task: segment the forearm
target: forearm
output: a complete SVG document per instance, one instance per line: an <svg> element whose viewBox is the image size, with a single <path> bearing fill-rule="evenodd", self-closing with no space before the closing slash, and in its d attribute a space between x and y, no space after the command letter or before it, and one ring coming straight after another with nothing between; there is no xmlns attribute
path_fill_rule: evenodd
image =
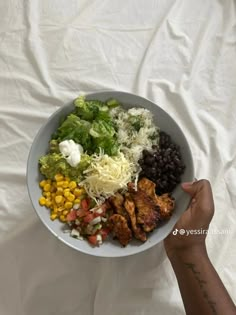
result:
<svg viewBox="0 0 236 315"><path fill-rule="evenodd" d="M198 248L190 251L190 250L172 255L170 258L171 263L176 275L187 315L219 315L223 314L228 315L236 315L236 308L209 259L205 248Z"/></svg>

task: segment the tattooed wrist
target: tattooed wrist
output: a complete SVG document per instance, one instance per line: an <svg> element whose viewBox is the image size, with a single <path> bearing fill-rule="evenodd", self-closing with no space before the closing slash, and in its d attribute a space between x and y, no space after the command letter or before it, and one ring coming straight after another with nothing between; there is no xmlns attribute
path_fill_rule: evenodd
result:
<svg viewBox="0 0 236 315"><path fill-rule="evenodd" d="M216 302L211 299L206 287L207 285L207 280L206 282L203 278L202 280L201 274L196 268L195 264L190 262L185 262L184 265L190 270L198 284L204 298L210 309L212 314L216 315L218 314L216 310Z"/></svg>

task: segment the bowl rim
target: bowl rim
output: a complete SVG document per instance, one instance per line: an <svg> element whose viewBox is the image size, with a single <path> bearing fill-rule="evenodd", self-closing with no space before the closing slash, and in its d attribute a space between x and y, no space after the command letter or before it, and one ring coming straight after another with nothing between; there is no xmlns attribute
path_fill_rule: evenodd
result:
<svg viewBox="0 0 236 315"><path fill-rule="evenodd" d="M93 257L114 258L125 257L135 255L143 252L161 243L171 232L173 228L177 221L173 225L170 231L162 232L162 240L155 243L150 242L145 248L137 247L138 248L134 251L129 252L125 251L121 253L113 255L104 253L99 255L92 252L92 246L90 251L83 248L79 248L60 236L58 234L52 227L45 223L42 215L35 209L30 190L29 176L30 164L31 157L35 144L40 137L43 131L49 120L53 119L63 108L68 107L73 103L74 98L71 102L68 102L61 106L49 115L45 122L41 125L32 141L27 160L26 176L27 188L29 197L33 208L40 220L47 229L58 239L65 244L71 248L76 251ZM149 102L158 107L160 111L161 111L168 115L175 122L179 129L187 145L187 148L189 152L189 158L188 162L191 168L192 172L192 180L194 180L194 173L195 173L192 153L191 148L186 138L184 133L179 125L171 115L161 108L158 104L146 97L141 96L137 94L129 92L118 90L102 90L89 93L78 93L79 95L83 95L87 98L92 99L93 95L103 94L106 93L110 94L114 93L133 97L134 96ZM188 204L190 201L190 196L186 194L186 198L188 199ZM147 239L146 243L149 241Z"/></svg>

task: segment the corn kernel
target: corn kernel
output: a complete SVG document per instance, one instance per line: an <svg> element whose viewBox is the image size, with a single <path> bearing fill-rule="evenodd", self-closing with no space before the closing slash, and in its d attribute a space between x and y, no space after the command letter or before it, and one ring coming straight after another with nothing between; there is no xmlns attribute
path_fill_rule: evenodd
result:
<svg viewBox="0 0 236 315"><path fill-rule="evenodd" d="M56 213L58 212L58 207L57 206L53 206L53 212Z"/></svg>
<svg viewBox="0 0 236 315"><path fill-rule="evenodd" d="M53 204L52 203L50 200L46 199L46 205L45 203L46 207L50 208L49 207Z"/></svg>
<svg viewBox="0 0 236 315"><path fill-rule="evenodd" d="M70 212L67 210L65 210L61 213L65 216L68 216L66 215Z"/></svg>
<svg viewBox="0 0 236 315"><path fill-rule="evenodd" d="M74 201L74 204L80 204L81 201L80 198L76 198Z"/></svg>
<svg viewBox="0 0 236 315"><path fill-rule="evenodd" d="M43 192L43 196L47 198L49 198L51 196L51 192Z"/></svg>
<svg viewBox="0 0 236 315"><path fill-rule="evenodd" d="M61 206L57 208L58 212L61 212L65 210L65 207L63 206Z"/></svg>
<svg viewBox="0 0 236 315"><path fill-rule="evenodd" d="M71 181L69 184L70 191L71 190L72 190L76 188L77 187L77 183L75 181Z"/></svg>
<svg viewBox="0 0 236 315"><path fill-rule="evenodd" d="M52 180L51 182L51 179L47 179L46 182L49 184L51 184Z"/></svg>
<svg viewBox="0 0 236 315"><path fill-rule="evenodd" d="M71 194L70 192L65 190L64 193L64 197L68 198L67 197Z"/></svg>
<svg viewBox="0 0 236 315"><path fill-rule="evenodd" d="M67 209L71 209L73 205L72 202L68 201L66 203L65 201L64 207Z"/></svg>
<svg viewBox="0 0 236 315"><path fill-rule="evenodd" d="M45 197L40 197L39 202L40 205L43 206L46 204L46 200Z"/></svg>
<svg viewBox="0 0 236 315"><path fill-rule="evenodd" d="M59 181L56 183L57 187L62 187L64 182L65 181Z"/></svg>
<svg viewBox="0 0 236 315"><path fill-rule="evenodd" d="M50 192L51 188L51 184L48 183L44 185L46 186L43 187L43 189L45 192Z"/></svg>
<svg viewBox="0 0 236 315"><path fill-rule="evenodd" d="M64 215L60 215L60 217L59 217L62 222L65 222L66 221L66 217Z"/></svg>
<svg viewBox="0 0 236 315"><path fill-rule="evenodd" d="M55 220L57 218L57 214L56 213L52 213L50 216L51 220Z"/></svg>
<svg viewBox="0 0 236 315"><path fill-rule="evenodd" d="M40 180L39 186L43 188L45 186L46 182L46 180L42 180L41 182Z"/></svg>
<svg viewBox="0 0 236 315"><path fill-rule="evenodd" d="M63 195L63 188L61 187L57 187L56 194L57 195Z"/></svg>
<svg viewBox="0 0 236 315"><path fill-rule="evenodd" d="M62 203L64 199L63 196L59 195L55 196L55 202L58 204Z"/></svg>
<svg viewBox="0 0 236 315"><path fill-rule="evenodd" d="M70 182L70 178L67 176L65 176L64 180Z"/></svg>
<svg viewBox="0 0 236 315"><path fill-rule="evenodd" d="M69 185L69 181L64 181L62 185L63 188L67 188Z"/></svg>
<svg viewBox="0 0 236 315"><path fill-rule="evenodd" d="M80 196L82 194L83 190L79 188L75 188L73 192L76 197Z"/></svg>
<svg viewBox="0 0 236 315"><path fill-rule="evenodd" d="M57 189L55 185L54 187L53 183L50 190L50 192L56 192Z"/></svg>
<svg viewBox="0 0 236 315"><path fill-rule="evenodd" d="M64 177L62 174L56 174L55 177L54 177L57 182L59 181L63 181Z"/></svg>
<svg viewBox="0 0 236 315"><path fill-rule="evenodd" d="M73 202L75 200L75 196L72 194L71 194L66 198L70 201Z"/></svg>

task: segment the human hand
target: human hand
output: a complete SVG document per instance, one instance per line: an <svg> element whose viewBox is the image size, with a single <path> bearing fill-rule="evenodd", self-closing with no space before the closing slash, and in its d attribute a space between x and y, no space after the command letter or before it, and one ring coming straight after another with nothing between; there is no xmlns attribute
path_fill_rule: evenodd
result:
<svg viewBox="0 0 236 315"><path fill-rule="evenodd" d="M207 234L202 230L208 230L209 225L212 219L214 212L214 204L210 182L206 180L201 180L191 183L182 183L182 189L192 197L191 201L186 211L182 215L174 227L171 233L167 237L164 241L164 245L169 258L177 252L186 252L186 250L198 248L205 248L205 239ZM195 230L203 232L200 234L190 234L189 231L197 231ZM182 228L182 234L179 233Z"/></svg>

